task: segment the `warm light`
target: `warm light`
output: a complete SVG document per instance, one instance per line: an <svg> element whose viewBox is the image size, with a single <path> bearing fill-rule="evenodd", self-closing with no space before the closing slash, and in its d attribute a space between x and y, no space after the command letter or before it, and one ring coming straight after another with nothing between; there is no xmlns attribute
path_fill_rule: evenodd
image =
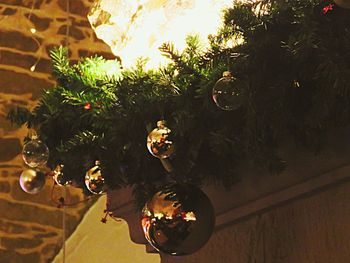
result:
<svg viewBox="0 0 350 263"><path fill-rule="evenodd" d="M195 214L192 212L188 212L184 215L183 219L187 221L195 221L197 220Z"/></svg>
<svg viewBox="0 0 350 263"><path fill-rule="evenodd" d="M36 64L35 64L30 67L30 71L34 72L36 68Z"/></svg>
<svg viewBox="0 0 350 263"><path fill-rule="evenodd" d="M34 28L30 28L30 32L33 34L37 33L36 32L36 29Z"/></svg>
<svg viewBox="0 0 350 263"><path fill-rule="evenodd" d="M222 18L222 10L230 4L232 4L232 0L138 0L134 1L110 0L96 0L95 4L90 11L88 18L97 36L109 45L115 55L121 57L123 66L128 67L135 65L137 58L143 57L150 59L146 67L151 68L157 67L161 64L167 63L167 59L161 55L158 49L163 43L172 42L179 51L184 50L186 36L193 34L199 35L200 39L204 46L208 44L207 35L216 33L221 24Z"/></svg>

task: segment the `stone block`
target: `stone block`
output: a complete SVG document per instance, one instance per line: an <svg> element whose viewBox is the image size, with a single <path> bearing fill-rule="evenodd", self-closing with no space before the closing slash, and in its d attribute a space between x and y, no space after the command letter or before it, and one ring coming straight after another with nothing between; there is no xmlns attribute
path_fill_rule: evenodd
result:
<svg viewBox="0 0 350 263"><path fill-rule="evenodd" d="M55 244L49 244L47 245L43 248L41 252L46 255L51 254L53 256L57 254L61 247L59 245Z"/></svg>
<svg viewBox="0 0 350 263"><path fill-rule="evenodd" d="M0 129L2 129L6 132L12 132L18 129L19 127L17 125L13 124L9 121L7 120L6 116L0 114ZM6 106L5 108L7 108Z"/></svg>
<svg viewBox="0 0 350 263"><path fill-rule="evenodd" d="M11 188L10 183L6 181L0 181L0 192L3 193L9 193Z"/></svg>
<svg viewBox="0 0 350 263"><path fill-rule="evenodd" d="M32 226L31 229L32 231L45 233L47 230L48 229L36 226Z"/></svg>
<svg viewBox="0 0 350 263"><path fill-rule="evenodd" d="M39 263L40 261L40 256L39 252L32 253L28 254L21 254L14 251L8 250L0 249L0 255L1 263Z"/></svg>
<svg viewBox="0 0 350 263"><path fill-rule="evenodd" d="M0 174L0 177L5 178L9 177L9 171L7 170L2 170Z"/></svg>
<svg viewBox="0 0 350 263"><path fill-rule="evenodd" d="M6 162L11 160L21 153L22 149L22 146L20 140L17 138L0 138L0 162Z"/></svg>
<svg viewBox="0 0 350 263"><path fill-rule="evenodd" d="M1 54L1 63L4 65L10 65L22 68L29 69L34 65L38 59L39 58L31 55L26 55L8 51L2 51ZM37 72L41 72L49 74L51 74L52 70L51 61L47 59L40 59L36 67L35 71Z"/></svg>
<svg viewBox="0 0 350 263"><path fill-rule="evenodd" d="M52 202L51 197L51 187L46 184L44 188L40 193L40 194L33 195L29 195L21 189L19 183L17 184L12 186L11 194L12 198L17 201L29 201L29 202L41 204L46 205L53 207L56 205ZM46 180L50 180L49 176Z"/></svg>
<svg viewBox="0 0 350 263"><path fill-rule="evenodd" d="M57 233L53 232L46 232L48 233L35 234L34 237L35 239L48 238L57 236Z"/></svg>
<svg viewBox="0 0 350 263"><path fill-rule="evenodd" d="M32 12L31 18L31 22L35 25L35 29L38 31L44 31L49 28L50 24L53 20L54 19L50 18L44 17L46 18L40 17L38 16L33 13Z"/></svg>
<svg viewBox="0 0 350 263"><path fill-rule="evenodd" d="M9 70L4 69L0 69L0 76L1 74L0 83L0 88L1 92L5 93L14 94L20 94L31 93L33 98L34 99L38 99L42 93L42 90L47 89L53 86L53 84L47 80L40 78L36 78L26 74L16 72Z"/></svg>
<svg viewBox="0 0 350 263"><path fill-rule="evenodd" d="M2 13L2 15L7 16L5 15L9 16L14 14L18 11L16 9L10 8L5 8L5 9Z"/></svg>
<svg viewBox="0 0 350 263"><path fill-rule="evenodd" d="M84 35L83 31L76 27L72 26L69 29L69 35L73 37L76 40L81 40L85 39L85 35ZM63 25L58 29L57 34L65 36L66 35L67 27L66 25Z"/></svg>
<svg viewBox="0 0 350 263"><path fill-rule="evenodd" d="M33 2L34 1L34 8L37 9L43 4L44 0L34 0L29 1L17 0L1 0L1 4L11 5L15 6L19 6L28 8L32 8Z"/></svg>
<svg viewBox="0 0 350 263"><path fill-rule="evenodd" d="M43 243L44 242L40 239L34 238L17 238L19 237L14 238L6 237L2 237L1 240L2 247L7 248L5 249L12 250L22 248L33 248L37 247Z"/></svg>
<svg viewBox="0 0 350 263"><path fill-rule="evenodd" d="M78 15L83 16L85 17L88 13L89 11L89 7L84 4L81 0L73 0L75 1L70 1L70 13ZM66 0L58 0L57 3L61 10L65 12L66 10Z"/></svg>
<svg viewBox="0 0 350 263"><path fill-rule="evenodd" d="M39 47L37 43L33 38L33 37L26 36L26 35L20 32L14 31L4 31L0 29L0 36L1 34L0 41L0 46L2 47L6 47L15 49L23 51L28 51L33 52L38 51ZM36 37L37 41L39 41L39 43L42 43L42 40L40 38Z"/></svg>
<svg viewBox="0 0 350 263"><path fill-rule="evenodd" d="M4 199L0 199L0 211L4 211L1 215L3 219L10 220L14 220L23 222L27 222L36 223L42 225L52 226L61 229L62 225L62 211L57 209L58 210L54 210L46 209L41 207L35 206L35 204L29 205L31 204L24 204L12 202ZM71 215L67 214L66 216L67 222L70 222L70 224L77 224L78 221L77 218Z"/></svg>
<svg viewBox="0 0 350 263"><path fill-rule="evenodd" d="M20 234L25 233L29 231L28 227L21 224L10 222L11 221L0 220L0 230L3 232L13 234Z"/></svg>

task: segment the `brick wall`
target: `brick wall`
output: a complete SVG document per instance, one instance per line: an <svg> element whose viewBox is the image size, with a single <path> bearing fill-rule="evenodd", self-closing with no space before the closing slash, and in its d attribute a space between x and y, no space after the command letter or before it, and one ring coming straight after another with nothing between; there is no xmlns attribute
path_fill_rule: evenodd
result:
<svg viewBox="0 0 350 263"><path fill-rule="evenodd" d="M62 210L58 209L51 201L51 190L52 182L47 182L44 191L37 195L28 195L21 190L18 183L19 177L24 167L20 153L22 149L22 141L27 132L25 127L19 128L11 125L6 119L6 115L9 108L15 105L22 105L34 107L36 100L44 89L51 88L55 83L52 77L48 51L52 47L65 43L66 21L66 0L0 0L0 7L0 263L13 263L22 262L31 263L50 262L62 244ZM86 18L92 0L70 0L70 53L73 60L86 56L98 53L108 58L112 56L108 46L97 40ZM87 203L76 207L67 209L67 216L68 232L71 233L81 219L89 204ZM79 189L69 188L68 199L72 201L83 198ZM34 73L29 69L40 58ZM29 29L36 28L37 32L33 34ZM33 3L34 8L30 14Z"/></svg>

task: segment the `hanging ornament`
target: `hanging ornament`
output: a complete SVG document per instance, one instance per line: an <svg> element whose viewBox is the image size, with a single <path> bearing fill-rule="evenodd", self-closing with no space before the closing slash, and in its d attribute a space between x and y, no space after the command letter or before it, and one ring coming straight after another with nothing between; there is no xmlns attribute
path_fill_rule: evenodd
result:
<svg viewBox="0 0 350 263"><path fill-rule="evenodd" d="M25 169L20 176L20 180L19 180L22 190L30 194L36 194L40 192L43 188L45 184L45 174L37 170L31 169Z"/></svg>
<svg viewBox="0 0 350 263"><path fill-rule="evenodd" d="M212 91L212 97L215 103L220 109L228 111L235 110L239 108L243 103L242 87L238 84L236 80L232 75L230 71L226 71L223 73L223 77L216 82Z"/></svg>
<svg viewBox="0 0 350 263"><path fill-rule="evenodd" d="M84 106L85 111L86 110L90 110L91 108L91 104L90 103L86 103Z"/></svg>
<svg viewBox="0 0 350 263"><path fill-rule="evenodd" d="M85 176L85 184L87 188L91 193L96 194L100 194L104 192L106 187L105 185L104 178L103 178L99 161L95 161L95 166L88 170Z"/></svg>
<svg viewBox="0 0 350 263"><path fill-rule="evenodd" d="M350 9L350 0L334 0L335 4L340 7L342 8L349 9Z"/></svg>
<svg viewBox="0 0 350 263"><path fill-rule="evenodd" d="M199 249L209 240L214 228L215 220L214 209L208 197L199 188L192 186L174 185L166 190L156 193L150 201L146 203L143 209L141 222L145 237L152 246L159 251L173 255L187 255L193 253Z"/></svg>
<svg viewBox="0 0 350 263"><path fill-rule="evenodd" d="M49 156L49 150L46 144L39 140L37 136L33 135L31 138L31 140L26 143L25 144L22 151L22 156L25 163L29 166L33 168L44 165L47 163Z"/></svg>
<svg viewBox="0 0 350 263"><path fill-rule="evenodd" d="M170 157L173 154L174 150L174 146L173 142L168 138L171 137L171 130L167 127L165 126L166 124L164 120L157 122L157 128L150 132L147 138L147 147L150 153L154 156L158 158L163 159Z"/></svg>
<svg viewBox="0 0 350 263"><path fill-rule="evenodd" d="M53 178L56 184L60 186L66 186L72 183L71 182L68 178L67 180L67 178L63 172L64 165L62 164L58 164L55 169L52 173L53 174Z"/></svg>
<svg viewBox="0 0 350 263"><path fill-rule="evenodd" d="M333 11L334 5L335 4L329 4L325 6L322 8L322 10L323 14L327 14L328 12Z"/></svg>

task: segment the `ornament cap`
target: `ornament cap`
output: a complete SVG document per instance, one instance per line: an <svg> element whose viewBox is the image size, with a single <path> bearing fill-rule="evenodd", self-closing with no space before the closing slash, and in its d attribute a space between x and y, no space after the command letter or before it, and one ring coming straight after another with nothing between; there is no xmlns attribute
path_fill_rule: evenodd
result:
<svg viewBox="0 0 350 263"><path fill-rule="evenodd" d="M28 134L28 138L29 136L30 140L38 140L39 138L37 132L33 129L29 129Z"/></svg>
<svg viewBox="0 0 350 263"><path fill-rule="evenodd" d="M61 172L63 170L64 166L63 164L57 164L55 168L55 171Z"/></svg>
<svg viewBox="0 0 350 263"><path fill-rule="evenodd" d="M224 77L231 77L229 78L233 77L232 73L229 71L224 71L222 75Z"/></svg>
<svg viewBox="0 0 350 263"><path fill-rule="evenodd" d="M160 120L157 122L157 126L159 129L163 129L166 125L166 121L164 120Z"/></svg>

